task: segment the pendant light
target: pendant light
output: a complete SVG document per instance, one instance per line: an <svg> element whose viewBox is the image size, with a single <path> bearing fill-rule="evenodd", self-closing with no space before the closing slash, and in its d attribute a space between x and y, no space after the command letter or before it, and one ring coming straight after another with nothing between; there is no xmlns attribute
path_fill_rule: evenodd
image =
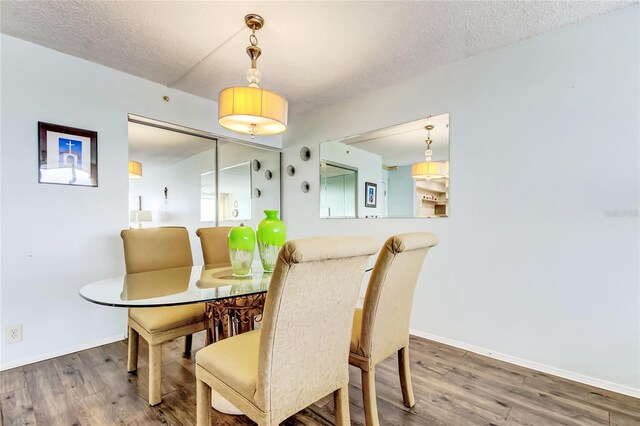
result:
<svg viewBox="0 0 640 426"><path fill-rule="evenodd" d="M220 91L218 117L220 126L239 133L250 134L253 139L257 135L276 135L284 132L287 126L288 104L287 100L277 93L260 88L261 73L257 68L257 60L261 54L261 50L257 45L256 31L262 29L265 20L260 16L255 14L250 14L245 17L245 23L252 32L249 38L250 45L245 49L251 61L251 67L245 75L250 85L239 87L230 87Z"/></svg>
<svg viewBox="0 0 640 426"><path fill-rule="evenodd" d="M433 152L431 148L432 139L430 137L430 131L434 129L434 125L428 125L424 128L427 132L427 137L425 141L427 149L425 151L425 162L416 163L412 165L412 177L415 179L423 179L428 181L432 179L442 178L448 175L448 165L443 162L437 162L431 161Z"/></svg>

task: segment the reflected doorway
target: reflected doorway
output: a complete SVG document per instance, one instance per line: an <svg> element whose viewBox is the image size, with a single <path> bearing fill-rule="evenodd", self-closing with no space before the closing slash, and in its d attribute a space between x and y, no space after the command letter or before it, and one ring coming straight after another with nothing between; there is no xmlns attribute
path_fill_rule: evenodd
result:
<svg viewBox="0 0 640 426"><path fill-rule="evenodd" d="M321 216L324 218L355 218L357 205L357 190L358 174L357 170L343 166L326 162L321 162Z"/></svg>

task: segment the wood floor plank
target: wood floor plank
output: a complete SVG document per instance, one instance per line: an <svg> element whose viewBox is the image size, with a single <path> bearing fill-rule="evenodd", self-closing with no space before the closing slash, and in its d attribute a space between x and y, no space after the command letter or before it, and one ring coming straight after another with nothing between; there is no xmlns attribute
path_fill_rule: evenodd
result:
<svg viewBox="0 0 640 426"><path fill-rule="evenodd" d="M608 412L591 406L559 398L547 393L535 391L522 386L512 385L473 376L464 376L454 372L449 372L445 376L449 381L459 384L474 393L495 395L504 400L510 402L513 407L512 411L518 407L524 408L532 412L540 411L544 413L544 417L548 417L555 420L558 424L577 422L584 425L597 425L608 424Z"/></svg>
<svg viewBox="0 0 640 426"><path fill-rule="evenodd" d="M9 392L26 387L25 373L22 367L11 369L0 372L0 394L8 393Z"/></svg>
<svg viewBox="0 0 640 426"><path fill-rule="evenodd" d="M78 401L77 406L79 416L82 420L82 424L91 425L147 425L170 424L180 424L175 421L172 422L168 421L162 410L149 406L147 400L141 397L134 391L129 391L125 393L112 390L107 388L101 391L83 398Z"/></svg>
<svg viewBox="0 0 640 426"><path fill-rule="evenodd" d="M614 411L610 411L610 422L611 426L640 426L640 419L637 417L628 416L628 415Z"/></svg>
<svg viewBox="0 0 640 426"><path fill-rule="evenodd" d="M517 374L522 377L530 377L537 372L528 368L513 364L502 361L482 355L471 352L466 352L463 358L466 358L477 365L487 369L492 368L504 369L513 373Z"/></svg>
<svg viewBox="0 0 640 426"><path fill-rule="evenodd" d="M69 398L74 401L102 390L103 386L100 382L94 375L93 369L87 367L77 353L71 354L59 357L52 360L54 366Z"/></svg>
<svg viewBox="0 0 640 426"><path fill-rule="evenodd" d="M429 407L429 410L419 411L421 412L404 408L399 408L382 395L379 394L377 400L379 419L381 425L456 425L471 424L456 413L447 412L436 406ZM362 396L362 391L352 383L349 390L350 400L350 410L352 421L356 420L356 424L364 424L364 412ZM333 404L330 404L331 412L333 412ZM376 389L381 389L378 385Z"/></svg>
<svg viewBox="0 0 640 426"><path fill-rule="evenodd" d="M0 418L2 425L10 426L27 425L36 425L36 419L33 404L27 389L24 387L0 395L0 409L1 413Z"/></svg>
<svg viewBox="0 0 640 426"><path fill-rule="evenodd" d="M52 360L47 360L24 367L26 374L27 389L32 402L37 423L43 425L49 425L53 426L60 425L80 425L78 418L73 402L68 397L62 384L55 368Z"/></svg>
<svg viewBox="0 0 640 426"><path fill-rule="evenodd" d="M411 359L420 365L433 366L435 365L446 371L443 374L449 371L472 374L476 376L502 380L514 384L522 384L525 379L524 375L514 372L502 366L481 363L479 359L464 357L455 357L451 356L445 357L428 353L416 352Z"/></svg>
<svg viewBox="0 0 640 426"><path fill-rule="evenodd" d="M433 392L443 394L456 399L461 400L482 410L488 411L505 418L512 406L509 401L506 401L498 396L490 393L480 393L470 392L464 383L452 383L444 377L436 377L424 375L417 369L412 369L412 379L414 388L414 392L418 395L428 395Z"/></svg>
<svg viewBox="0 0 640 426"><path fill-rule="evenodd" d="M620 412L640 420L640 400L625 395L621 395L591 387L584 387L582 384L578 385L574 382L566 380L559 380L542 376L526 378L525 384L532 389L543 390L553 395L567 399L577 401L597 407L603 410L608 410Z"/></svg>
<svg viewBox="0 0 640 426"><path fill-rule="evenodd" d="M327 416L327 412L317 410L310 407L300 412L286 420L282 425L289 426L331 426L335 424L335 418L332 416ZM331 396L331 400L333 401L333 396Z"/></svg>
<svg viewBox="0 0 640 426"><path fill-rule="evenodd" d="M162 395L165 412L170 414L175 418L188 425L196 423L196 386L195 375L190 371L177 362L172 363L163 367L162 375L164 380L171 384L176 390L167 394Z"/></svg>
<svg viewBox="0 0 640 426"><path fill-rule="evenodd" d="M581 426L582 423L568 419L559 419L556 417L550 416L546 416L544 412L534 412L524 407L516 406L510 411L508 420L526 426L539 426L543 425L548 426Z"/></svg>
<svg viewBox="0 0 640 426"><path fill-rule="evenodd" d="M640 399L618 393L604 389L596 388L590 385L566 379L546 373L531 370L531 374L528 380L531 383L537 382L543 384L558 386L562 387L570 392L577 392L579 388L581 393L587 393L596 395L601 397L610 398L620 403L633 407L640 407Z"/></svg>
<svg viewBox="0 0 640 426"><path fill-rule="evenodd" d="M410 349L415 345L417 350L421 352L426 352L435 354L438 353L445 354L451 356L464 356L467 352L466 350L458 348L448 345L414 336L410 336L410 343L409 345Z"/></svg>
<svg viewBox="0 0 640 426"><path fill-rule="evenodd" d="M410 409L404 406L399 382L397 364L394 369L389 368L389 363L381 366L377 369L376 388L378 398L382 398L399 409L408 410L421 417L430 412L436 407L459 416L472 424L504 424L510 408L498 405L492 406L490 410L482 408L482 404L478 404L476 400L470 400L460 393L444 393L414 382L414 392L417 396L415 406ZM357 382L353 384L358 387L361 382Z"/></svg>
<svg viewBox="0 0 640 426"><path fill-rule="evenodd" d="M104 362L107 356L104 351L105 345L81 351L76 353L86 366L90 368L96 365L98 365Z"/></svg>

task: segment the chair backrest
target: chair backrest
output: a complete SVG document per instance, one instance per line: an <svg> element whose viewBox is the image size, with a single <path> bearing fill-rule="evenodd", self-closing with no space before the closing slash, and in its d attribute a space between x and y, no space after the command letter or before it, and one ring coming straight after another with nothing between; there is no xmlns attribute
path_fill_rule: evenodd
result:
<svg viewBox="0 0 640 426"><path fill-rule="evenodd" d="M200 239L204 262L206 265L223 266L231 265L230 260L228 246L228 235L232 227L208 227L206 228L200 228L196 230L196 234Z"/></svg>
<svg viewBox="0 0 640 426"><path fill-rule="evenodd" d="M260 409L272 412L272 418L277 418L293 407L298 411L348 383L348 358L352 319L356 304L358 292L363 278L369 256L376 253L378 248L374 239L366 237L317 237L287 242L281 250L269 287L265 304L260 344L256 402Z"/></svg>
<svg viewBox="0 0 640 426"><path fill-rule="evenodd" d="M128 274L189 266L193 266L193 262L188 232L185 227L159 227L157 228L133 229L125 229L121 233L124 245L124 251L126 270Z"/></svg>
<svg viewBox="0 0 640 426"><path fill-rule="evenodd" d="M387 240L378 257L367 288L363 306L360 342L358 350L360 355L371 357L374 364L386 358L408 343L410 316L415 288L427 251L438 243L437 237L430 233L411 233L393 236Z"/></svg>

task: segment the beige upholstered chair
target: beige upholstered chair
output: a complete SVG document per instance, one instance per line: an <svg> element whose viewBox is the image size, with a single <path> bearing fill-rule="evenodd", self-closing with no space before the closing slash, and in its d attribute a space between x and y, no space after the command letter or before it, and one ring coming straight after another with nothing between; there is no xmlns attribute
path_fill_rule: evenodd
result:
<svg viewBox="0 0 640 426"><path fill-rule="evenodd" d="M378 363L396 352L398 353L400 379L404 403L408 407L412 407L415 403L411 382L409 359L409 323L414 291L425 256L429 248L437 245L438 240L435 235L428 233L413 233L394 236L387 240L378 257L368 285L362 309L356 309L353 323L349 363L362 369L362 385L366 426L379 425L375 388L375 367Z"/></svg>
<svg viewBox="0 0 640 426"><path fill-rule="evenodd" d="M348 380L348 354L350 327L359 289L369 256L377 251L375 240L364 237L320 237L287 242L280 252L267 295L262 328L226 339L203 348L196 355L197 401L197 422L199 426L210 425L210 389L215 390L261 426L276 425L323 397L333 393L336 406L337 425L349 425Z"/></svg>
<svg viewBox="0 0 640 426"><path fill-rule="evenodd" d="M155 405L161 402L161 346L163 342L179 337L186 336L185 347L185 356L190 356L192 337L192 333L204 330L204 303L196 304L154 308L133 308L129 310L128 371L133 372L137 370L139 335L146 340L149 346L149 405ZM124 245L125 262L127 275L149 271L191 266L193 264L188 232L184 227L160 227L162 228L128 229L121 232Z"/></svg>
<svg viewBox="0 0 640 426"><path fill-rule="evenodd" d="M205 228L196 229L196 234L200 239L203 255L204 263L207 265L211 265L216 267L229 266L231 265L230 260L227 239L230 231L233 227L209 227Z"/></svg>

